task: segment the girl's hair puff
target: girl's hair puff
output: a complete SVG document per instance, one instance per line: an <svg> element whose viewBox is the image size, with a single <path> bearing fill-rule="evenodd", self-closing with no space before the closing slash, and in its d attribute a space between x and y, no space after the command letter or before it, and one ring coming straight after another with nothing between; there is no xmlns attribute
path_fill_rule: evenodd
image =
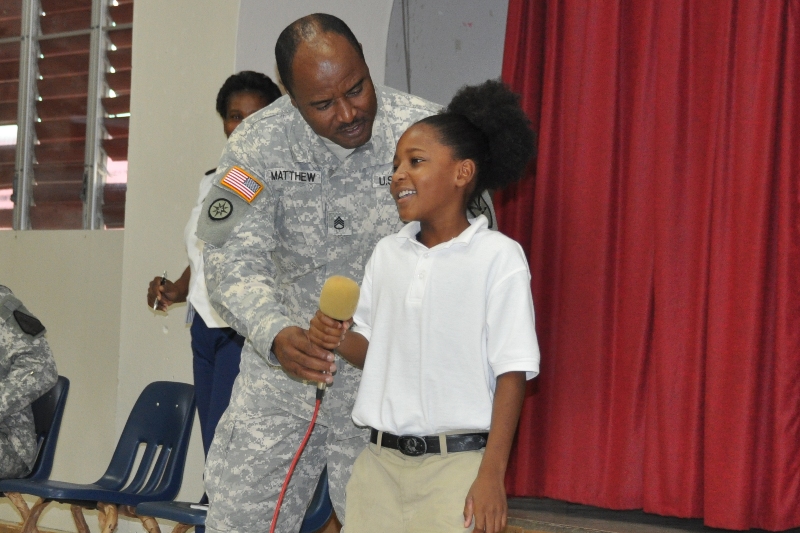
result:
<svg viewBox="0 0 800 533"><path fill-rule="evenodd" d="M440 143L452 149L455 159L472 159L476 165L476 186L469 200L475 200L485 189L496 190L522 179L526 165L535 152L535 135L528 119L519 103L519 97L500 81L489 80L479 85L462 87L455 95L448 106L438 114L422 119L417 123L430 125L437 131Z"/></svg>

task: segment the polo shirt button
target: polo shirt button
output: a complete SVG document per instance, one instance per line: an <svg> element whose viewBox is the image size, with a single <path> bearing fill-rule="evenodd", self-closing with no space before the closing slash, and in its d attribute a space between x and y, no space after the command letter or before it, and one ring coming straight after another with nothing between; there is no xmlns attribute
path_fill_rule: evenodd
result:
<svg viewBox="0 0 800 533"><path fill-rule="evenodd" d="M425 278L424 277L424 272L422 272L418 274L418 278L421 279Z"/></svg>
<svg viewBox="0 0 800 533"><path fill-rule="evenodd" d="M426 252L423 256L424 258L428 258L429 256L428 252L427 254Z"/></svg>

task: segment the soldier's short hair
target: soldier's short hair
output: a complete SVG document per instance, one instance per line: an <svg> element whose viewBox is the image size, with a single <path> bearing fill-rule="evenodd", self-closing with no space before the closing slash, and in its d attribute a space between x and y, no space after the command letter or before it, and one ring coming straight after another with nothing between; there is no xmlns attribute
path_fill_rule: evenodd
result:
<svg viewBox="0 0 800 533"><path fill-rule="evenodd" d="M291 94L291 89L293 84L292 73L292 63L300 42L312 40L318 33L334 33L342 36L351 44L363 61L364 57L362 48L356 37L344 21L333 15L322 13L315 13L298 19L285 28L278 37L275 48L275 53L278 72L282 83L286 91Z"/></svg>

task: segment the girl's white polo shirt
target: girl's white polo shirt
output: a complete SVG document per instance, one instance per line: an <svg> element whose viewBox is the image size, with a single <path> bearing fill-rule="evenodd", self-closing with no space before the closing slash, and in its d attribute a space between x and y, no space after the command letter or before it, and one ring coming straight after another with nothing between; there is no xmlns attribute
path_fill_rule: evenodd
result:
<svg viewBox="0 0 800 533"><path fill-rule="evenodd" d="M538 375L539 351L534 324L534 313L527 261L519 244L498 232L488 230L486 217L480 216L458 237L429 249L415 239L420 227L418 222L409 223L399 232L380 241L367 264L353 330L369 339L369 348L353 414L354 423L401 435L428 435L457 430L489 430L496 376L511 371L524 371L528 380Z"/></svg>

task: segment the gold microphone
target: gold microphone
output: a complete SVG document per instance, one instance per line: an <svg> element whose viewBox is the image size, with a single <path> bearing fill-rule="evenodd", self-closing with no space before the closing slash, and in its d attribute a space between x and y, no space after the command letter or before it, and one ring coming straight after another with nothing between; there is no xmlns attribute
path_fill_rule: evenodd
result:
<svg viewBox="0 0 800 533"><path fill-rule="evenodd" d="M338 275L335 275L328 278L322 287L319 299L319 309L326 315L341 322L350 319L354 314L357 307L360 291L359 285L353 280L347 277ZM324 391L326 385L321 381L318 385L318 391Z"/></svg>

